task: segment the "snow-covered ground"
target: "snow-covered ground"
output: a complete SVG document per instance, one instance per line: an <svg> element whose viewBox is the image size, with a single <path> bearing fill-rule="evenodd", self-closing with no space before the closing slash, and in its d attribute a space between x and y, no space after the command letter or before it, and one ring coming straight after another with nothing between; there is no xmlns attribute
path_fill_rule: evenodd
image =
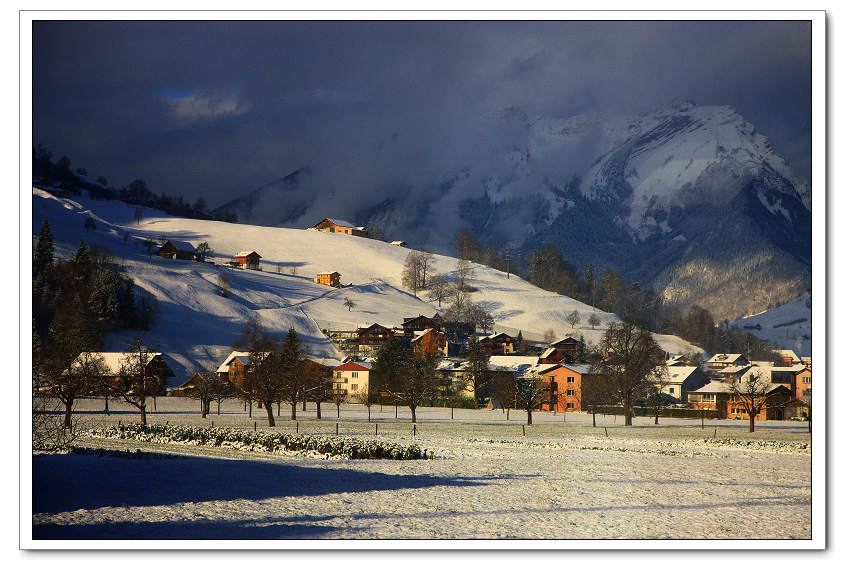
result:
<svg viewBox="0 0 845 570"><path fill-rule="evenodd" d="M33 455L33 538L140 539L334 539L339 538L446 539L509 538L566 539L630 538L810 539L810 450L806 424L794 422L759 422L756 434L748 434L746 423L726 420L691 420L663 418L657 427L651 418L635 418L634 426L625 428L611 416L598 416L596 429L589 414L535 413L535 423L522 435L523 412L512 411L509 422L500 410L458 410L421 408L416 437L405 410L374 406L370 423L363 405L341 408L340 433L372 438L378 422L380 438L435 449L435 460L328 460L284 457L226 449L95 439L84 440L82 444L117 449L142 449L169 455L151 459L57 455ZM150 419L155 423L237 425L262 429L262 409L251 420L237 402L224 402L223 414L200 419L195 401L162 397ZM76 409L87 426L137 420L137 414L113 402L111 416L101 415L102 402L85 399ZM301 433L334 433L336 409L325 405L323 420L316 421L312 402L307 413L299 412ZM297 424L282 421L276 430L293 431Z"/></svg>
<svg viewBox="0 0 845 570"><path fill-rule="evenodd" d="M762 313L737 320L731 325L747 330L760 338L770 340L779 348L793 350L798 356L810 356L812 331L811 322L811 295L803 295L783 305Z"/></svg>
<svg viewBox="0 0 845 570"><path fill-rule="evenodd" d="M136 207L117 201L57 198L42 190L33 189L33 234L37 234L44 219L49 219L59 257L71 257L80 240L108 247L140 288L150 293L160 302L160 320L143 336L148 345L157 346L175 362L177 377L171 380L172 386L185 380L193 369L216 367L230 350L248 316L258 313L269 332L281 334L295 327L313 356L329 360L343 357L320 329L352 329L377 322L387 326L400 325L405 317L436 313L440 307L401 289L401 274L404 261L411 250L375 240L313 231L177 218L146 208L139 224L133 219ZM526 339L540 341L549 328L559 337L583 335L587 342L598 342L608 324L618 318L567 297L544 291L517 277L478 264L472 284L480 290L472 298L495 316L497 331L515 334L521 330ZM215 251L214 264L160 259L142 249L143 239L179 239L195 245L206 241ZM247 271L221 266L238 251L255 250L262 256L262 271ZM697 352L702 350L673 335L657 335L657 340L668 353ZM313 276L322 271L338 271L349 288L333 289L313 283ZM435 254L435 272L454 273L458 259ZM128 331L108 337L105 350L121 350L133 334ZM231 295L225 299L217 293L218 275L226 274L231 282ZM573 329L565 322L565 315L575 309L580 313L582 323ZM90 215L96 222L96 230L86 231L83 224ZM586 322L595 313L602 323L593 330ZM343 304L347 297L357 305L350 312Z"/></svg>

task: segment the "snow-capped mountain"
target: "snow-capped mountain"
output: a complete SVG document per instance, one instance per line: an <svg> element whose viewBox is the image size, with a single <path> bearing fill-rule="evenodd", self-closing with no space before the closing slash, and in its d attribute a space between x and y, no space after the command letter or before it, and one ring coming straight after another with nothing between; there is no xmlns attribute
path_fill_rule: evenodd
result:
<svg viewBox="0 0 845 570"><path fill-rule="evenodd" d="M437 179L408 180L398 186L355 193L357 199L343 213L348 217L382 226L388 238L409 240L435 251L450 252L456 229L464 227L486 242L523 254L547 244L559 247L567 260L582 269L589 263L600 268L611 265L625 276L660 291L669 301L685 307L695 302L711 310L717 318L731 319L792 300L806 289L810 272L810 191L760 133L731 107L681 103L633 118L586 114L567 118L531 117L517 109L508 109L488 119L490 133L479 132L479 140L507 140L504 144L481 144L463 167L437 174ZM277 200L274 218L302 224L323 218L327 200L315 201L315 195L341 196L346 189L307 188L302 184L296 199ZM240 221L265 224L261 214L249 214Z"/></svg>

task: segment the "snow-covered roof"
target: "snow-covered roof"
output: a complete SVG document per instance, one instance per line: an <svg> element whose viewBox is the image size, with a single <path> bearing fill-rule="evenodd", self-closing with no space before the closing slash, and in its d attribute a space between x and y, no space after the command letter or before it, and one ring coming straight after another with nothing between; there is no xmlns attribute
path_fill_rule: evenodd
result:
<svg viewBox="0 0 845 570"><path fill-rule="evenodd" d="M727 374L734 374L739 373L749 368L752 365L739 365L737 366L728 366L719 370L720 373Z"/></svg>
<svg viewBox="0 0 845 570"><path fill-rule="evenodd" d="M249 250L251 251L242 251L235 254L235 257L245 257L250 255L254 253L255 254L259 257L262 257L258 253L253 250Z"/></svg>
<svg viewBox="0 0 845 570"><path fill-rule="evenodd" d="M547 358L551 356L557 349L553 347L551 347L547 349L540 355L540 358Z"/></svg>
<svg viewBox="0 0 845 570"><path fill-rule="evenodd" d="M179 240L173 239L167 239L162 245L163 248L168 242L172 244L177 250L182 251L188 251L192 252L196 250L193 245L186 241Z"/></svg>
<svg viewBox="0 0 845 570"><path fill-rule="evenodd" d="M132 353L120 352L93 352L89 353L83 353L76 359L75 364L84 354L89 354L101 357L107 374L111 375L115 375L119 374L121 366ZM155 354L151 352L147 354L145 365L149 364L156 356L162 356L162 353L156 352Z"/></svg>
<svg viewBox="0 0 845 570"><path fill-rule="evenodd" d="M800 362L801 360L793 350L787 350L789 349L785 350L774 350L774 352L782 357L787 358L791 358L795 362Z"/></svg>
<svg viewBox="0 0 845 570"><path fill-rule="evenodd" d="M364 226L358 226L351 222L337 218L326 218L315 225L318 225L324 221L328 220L337 226L350 228L360 230L364 230Z"/></svg>
<svg viewBox="0 0 845 570"><path fill-rule="evenodd" d="M591 366L587 364L560 364L562 366L580 374L584 375L585 374L589 374L591 370Z"/></svg>
<svg viewBox="0 0 845 570"><path fill-rule="evenodd" d="M707 362L710 363L730 363L742 358L742 354L734 354L720 353L712 356Z"/></svg>
<svg viewBox="0 0 845 570"><path fill-rule="evenodd" d="M691 392L700 393L731 393L731 384L727 382L715 381L710 381L709 383L697 389L689 391Z"/></svg>
<svg viewBox="0 0 845 570"><path fill-rule="evenodd" d="M670 383L682 383L692 374L698 369L698 367L692 366L673 366L671 367L667 367L667 373L665 380Z"/></svg>
<svg viewBox="0 0 845 570"><path fill-rule="evenodd" d="M341 274L339 272L335 271L321 271L317 273L318 276L323 275L330 275L337 274L339 277Z"/></svg>
<svg viewBox="0 0 845 570"><path fill-rule="evenodd" d="M518 371L523 370L538 364L539 357L533 356L519 356L495 355L490 357L489 366L492 370L509 371Z"/></svg>
<svg viewBox="0 0 845 570"><path fill-rule="evenodd" d="M229 373L229 366L233 359L238 358L247 365L249 361L249 352L239 351L232 351L226 358L223 362L217 369L218 373Z"/></svg>
<svg viewBox="0 0 845 570"><path fill-rule="evenodd" d="M390 242L392 246L393 245L402 246L407 245L405 241L397 240L395 241Z"/></svg>

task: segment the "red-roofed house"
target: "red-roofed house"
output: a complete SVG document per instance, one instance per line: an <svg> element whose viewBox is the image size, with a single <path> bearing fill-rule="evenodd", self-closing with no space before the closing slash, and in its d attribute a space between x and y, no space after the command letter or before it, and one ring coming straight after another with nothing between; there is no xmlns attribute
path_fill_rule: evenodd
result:
<svg viewBox="0 0 845 570"><path fill-rule="evenodd" d="M361 396L366 396L369 386L369 377L371 369L371 365L366 362L362 362L350 361L333 368L333 389L354 398Z"/></svg>

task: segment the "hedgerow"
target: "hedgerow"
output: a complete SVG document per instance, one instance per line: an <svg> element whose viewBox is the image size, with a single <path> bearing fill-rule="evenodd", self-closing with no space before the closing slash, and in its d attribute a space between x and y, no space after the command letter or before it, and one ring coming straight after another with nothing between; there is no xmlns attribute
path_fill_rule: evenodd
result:
<svg viewBox="0 0 845 570"><path fill-rule="evenodd" d="M173 425L153 425L130 424L91 429L90 436L112 439L127 439L160 443L179 443L193 445L234 448L242 450L272 453L295 452L315 452L323 455L351 459L385 459L404 460L433 458L435 454L414 444L405 446L392 442L377 440L360 440L352 437L294 434L214 427L200 427Z"/></svg>

